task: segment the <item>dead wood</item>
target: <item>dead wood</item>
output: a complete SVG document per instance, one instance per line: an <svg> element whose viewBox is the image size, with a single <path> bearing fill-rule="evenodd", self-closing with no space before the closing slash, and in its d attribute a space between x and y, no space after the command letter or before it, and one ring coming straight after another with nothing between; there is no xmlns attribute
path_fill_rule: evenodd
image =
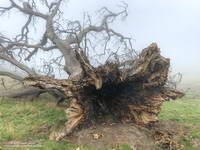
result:
<svg viewBox="0 0 200 150"><path fill-rule="evenodd" d="M13 11L10 10L17 10L26 16L27 20L18 34L14 37L8 37L0 33L0 59L18 68L23 72L23 76L15 71L0 71L0 75L7 76L23 83L27 88L0 94L0 96L5 96L19 98L26 96L36 97L43 93L48 92L61 101L65 99L69 99L69 106L66 110L67 121L64 129L59 133L52 134L52 138L58 140L71 133L77 126L89 125L92 123L102 123L107 121L107 116L111 117L113 121L126 123L130 122L146 126L151 124L157 120L157 116L161 110L161 106L165 100L180 98L183 94L167 86L168 75L170 64L170 60L160 55L160 50L155 43L152 44L143 50L139 54L133 49L131 39L114 30L111 25L116 19L120 17L124 18L128 15L127 10L128 5L124 2L120 7L120 12L113 12L104 6L99 12L100 13L99 24L93 24L90 16L86 14L82 25L81 21L64 19L63 12L60 7L64 4L64 0L53 0L51 3L46 0L41 0L43 7L47 8L45 13L36 6L41 4L34 0L25 2L9 0L9 5L5 7L0 7L0 12L2 15ZM30 68L25 61L33 60L38 52L51 52L59 51L61 55L51 59L48 62L44 61L41 68ZM95 47L102 45L101 53L96 55L103 55L107 57L104 63L97 67L92 66L89 61L91 54L95 52ZM42 35L37 41L32 35L31 24L35 24L37 20L41 20L46 24ZM55 65L60 70L64 70L69 76L69 80L60 80L49 77L55 73ZM47 76L39 75L39 73L47 74ZM103 42L96 43L96 39ZM176 87L172 81L172 87Z"/></svg>
<svg viewBox="0 0 200 150"><path fill-rule="evenodd" d="M160 55L160 50L155 43L152 44L143 50L137 59L133 61L132 65L127 68L129 69L120 69L119 64L111 63L111 62L99 67L95 68L92 67L86 59L80 54L78 58L80 61L84 71L84 77L80 80L59 80L44 76L32 76L25 78L24 85L36 87L42 89L55 89L64 94L70 101L69 108L66 109L66 113L68 120L65 127L61 133L55 133L51 135L51 138L58 140L69 134L79 125L87 125L96 122L105 122L106 115L111 115L114 121L127 123L132 122L142 125L148 125L156 121L157 121L157 116L161 110L161 106L165 100L180 98L184 95L182 93L165 87L165 84L167 80L170 63L169 59L165 58Z"/></svg>
<svg viewBox="0 0 200 150"><path fill-rule="evenodd" d="M43 93L48 92L61 101L65 99L69 99L69 106L65 109L67 121L64 128L59 132L51 132L50 139L59 140L73 132L75 128L94 124L99 123L97 124L105 123L111 120L112 122L133 123L145 127L152 127L153 123L157 122L157 116L161 110L161 106L166 100L181 98L185 94L166 86L170 64L170 60L160 55L160 50L155 43L153 43L141 52L137 59L133 60L127 60L130 62L128 66L123 67L118 63L108 62L104 65L94 68L87 59L82 51L76 52L76 56L82 67L82 78L78 80L78 79L59 80L47 76L33 75L27 77L22 81L26 88L20 89L5 93L1 92L0 96L5 96L15 98L20 98L26 96L36 97ZM168 147L177 146L177 144L173 142L173 135L170 133L166 133L155 131L154 137L157 143ZM152 128L148 129L152 131Z"/></svg>
<svg viewBox="0 0 200 150"><path fill-rule="evenodd" d="M2 91L0 93L0 97L4 97L17 98L25 98L31 96L29 97L34 97L39 94L39 93L44 92L44 91L38 88L32 87L21 87L23 88L13 89Z"/></svg>
<svg viewBox="0 0 200 150"><path fill-rule="evenodd" d="M22 87L17 89L13 89L5 90L0 92L0 97L4 97L13 98L13 100L16 99L30 100L29 99L32 101L35 99L37 99L40 95L44 93L48 93L54 97L57 101L57 105L59 105L66 99L68 98L61 92L56 89L42 89L35 87L29 86L25 86L27 87Z"/></svg>

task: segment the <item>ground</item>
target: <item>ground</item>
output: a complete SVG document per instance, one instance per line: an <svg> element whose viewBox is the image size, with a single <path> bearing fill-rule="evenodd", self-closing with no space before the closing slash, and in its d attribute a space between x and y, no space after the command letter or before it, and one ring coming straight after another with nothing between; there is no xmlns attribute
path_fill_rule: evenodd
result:
<svg viewBox="0 0 200 150"><path fill-rule="evenodd" d="M29 101L5 99L0 100L0 150L7 150L6 144L11 144L14 140L15 144L29 143L29 147L21 148L14 148L11 150L22 150L20 149L29 150L78 150L93 150L98 148L112 150L123 150L142 149L147 150L147 146L154 142L149 138L143 135L144 129L139 130L143 132L138 132L139 129L130 125L119 126L117 123L109 126L88 129L77 132L75 137L66 139L59 142L56 142L48 140L48 135L53 129L63 125L66 120L64 111L57 107L54 100L49 100L45 95L44 97L33 102ZM174 129L180 134L179 139L180 149L187 150L200 150L200 117L200 94L195 91L189 90L184 98L180 100L167 102L163 105L161 114L159 116L160 124L168 124L168 128ZM161 147L153 145L155 149L161 150ZM188 131L183 133L182 129ZM134 141L136 143L130 143ZM77 144L71 144L75 142ZM31 146L37 146L32 148Z"/></svg>

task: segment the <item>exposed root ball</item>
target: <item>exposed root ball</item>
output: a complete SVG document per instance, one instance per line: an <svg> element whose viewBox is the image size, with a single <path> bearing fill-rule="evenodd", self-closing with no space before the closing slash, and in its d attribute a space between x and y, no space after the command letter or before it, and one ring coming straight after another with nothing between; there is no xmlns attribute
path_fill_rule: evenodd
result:
<svg viewBox="0 0 200 150"><path fill-rule="evenodd" d="M175 99L183 96L183 93L170 89L165 86L167 81L168 74L170 63L169 59L165 58L160 55L160 50L155 43L153 43L142 51L137 59L133 60L127 65L123 67L119 64L109 63L94 69L89 63L90 62L81 56L84 54L77 54L84 71L84 79L76 81L66 80L58 80L43 76L35 76L29 77L24 80L24 83L29 86L39 87L41 89L56 89L68 97L70 101L69 106L66 110L66 114L68 119L65 128L61 133L56 135L55 139L58 140L71 133L76 126L83 124L89 125L90 123L105 122L110 118L116 122L122 122L124 123L131 122L142 125L149 125L153 122L157 121L157 117L156 117L161 110L161 106L164 101L171 99L169 98Z"/></svg>

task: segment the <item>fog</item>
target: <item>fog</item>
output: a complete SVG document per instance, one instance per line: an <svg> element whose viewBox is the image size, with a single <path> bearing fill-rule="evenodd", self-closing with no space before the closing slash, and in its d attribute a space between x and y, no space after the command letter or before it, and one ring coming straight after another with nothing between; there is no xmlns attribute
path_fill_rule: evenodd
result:
<svg viewBox="0 0 200 150"><path fill-rule="evenodd" d="M133 46L136 50L140 50L148 45L153 42L156 42L161 49L163 55L170 58L173 72L181 72L183 75L183 82L192 81L200 81L199 74L200 76L200 52L199 48L200 40L200 0L126 0L125 2L129 5L128 10L129 14L126 20L121 22L117 22L113 27L117 30L124 34L133 38ZM66 18L73 19L73 20L82 18L84 12L88 12L95 15L95 11L99 9L103 6L107 6L109 8L115 10L119 9L118 5L121 5L121 0L71 0L64 6L65 14ZM18 22L23 22L23 16L17 13L14 20L9 18L5 17L1 20L0 28L0 32L7 33L5 34L11 35L17 31L18 26ZM5 0L1 0L0 4L5 4L9 1ZM41 28L36 31L40 33Z"/></svg>

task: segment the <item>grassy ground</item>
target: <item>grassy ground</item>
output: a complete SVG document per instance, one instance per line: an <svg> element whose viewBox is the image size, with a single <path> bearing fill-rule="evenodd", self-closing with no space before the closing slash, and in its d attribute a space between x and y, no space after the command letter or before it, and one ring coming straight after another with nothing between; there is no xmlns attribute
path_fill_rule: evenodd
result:
<svg viewBox="0 0 200 150"><path fill-rule="evenodd" d="M12 148L12 150L20 150L22 149L27 150L31 149L38 150L93 150L88 146L74 145L70 144L66 141L56 142L48 140L48 130L50 126L54 125L54 123L64 124L65 120L65 116L64 112L56 107L53 101L40 100L35 102L29 102L8 100L4 99L5 100L0 100L0 143L3 143L10 141L34 141L34 142L39 140L39 147L31 148ZM182 124L187 127L189 131L187 135L183 137L180 142L184 147L185 150L199 150L191 143L195 140L200 140L200 95L189 91L185 98L178 101L173 101L167 102L163 105L162 109L162 113L159 115L159 119L163 121L171 121L176 122ZM117 150L131 150L131 148L127 145L121 145ZM9 149L0 144L0 150L4 150Z"/></svg>
<svg viewBox="0 0 200 150"><path fill-rule="evenodd" d="M187 93L185 97L180 100L174 101L165 102L165 103L162 107L162 111L159 115L159 120L166 121L171 121L184 125L187 129L188 127L188 134L184 136L180 142L184 147L185 150L199 150L200 148L200 93L196 92L191 92L191 91ZM197 142L195 146L194 141L198 141Z"/></svg>

